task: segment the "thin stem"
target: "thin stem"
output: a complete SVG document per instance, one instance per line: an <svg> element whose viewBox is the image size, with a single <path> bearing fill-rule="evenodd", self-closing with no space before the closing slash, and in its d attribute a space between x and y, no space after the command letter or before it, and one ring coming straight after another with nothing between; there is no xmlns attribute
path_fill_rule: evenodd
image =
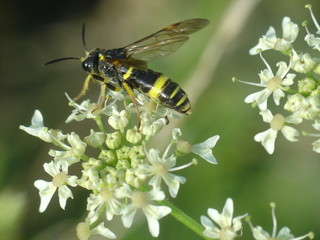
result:
<svg viewBox="0 0 320 240"><path fill-rule="evenodd" d="M167 206L171 208L172 209L171 214L173 217L183 224L188 228L198 235L203 239L209 240L210 239L203 235L204 227L196 221L189 216L185 214L185 213L170 202L166 200L161 200L163 201L158 201L159 204Z"/></svg>
<svg viewBox="0 0 320 240"><path fill-rule="evenodd" d="M96 124L97 124L100 131L105 133L106 132L103 124L101 120L101 116L100 113L97 117L96 119L95 117Z"/></svg>

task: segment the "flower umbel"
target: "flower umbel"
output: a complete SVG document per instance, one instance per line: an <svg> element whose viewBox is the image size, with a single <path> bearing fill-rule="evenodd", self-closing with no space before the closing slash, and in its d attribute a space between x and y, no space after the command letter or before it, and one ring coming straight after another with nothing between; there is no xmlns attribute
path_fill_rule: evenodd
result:
<svg viewBox="0 0 320 240"><path fill-rule="evenodd" d="M307 33L305 40L310 47L312 47L311 51L305 53L298 49L295 49L294 43L297 38L299 30L298 25L292 22L289 17L284 17L282 21L283 37L278 39L274 28L270 27L266 34L260 39L258 44L248 52L252 55L260 54L261 59L267 68L261 71L259 75L260 79L260 83L251 83L238 80L240 82L264 88L263 90L250 94L245 98L245 102L259 107L260 113L263 117L264 122L270 123L270 129L255 135L254 139L262 144L269 154L274 153L275 141L278 131L281 131L287 140L292 142L296 141L300 131L287 125L290 124L301 124L304 120L318 121L320 114L320 81L319 77L320 71L320 60L317 53L320 49L320 37L318 36L320 32L320 28L317 20L313 13L311 5L305 5L310 11L313 22L317 29L316 34L311 33L307 27L307 22L302 23ZM277 73L273 74L269 65L263 57L261 53L266 50L274 50L281 53L280 55L286 59L277 63L278 69ZM273 116L270 110L273 106L269 107L267 101L271 94L279 114ZM313 151L320 152L317 147L313 147ZM304 136L311 136L309 133ZM316 141L313 146L317 145ZM286 101L279 101L282 99Z"/></svg>
<svg viewBox="0 0 320 240"><path fill-rule="evenodd" d="M73 132L64 135L61 130L53 130L44 126L41 112L36 110L30 127L21 126L20 128L30 134L55 145L55 149L49 150L49 154L54 160L44 164L45 171L52 177L52 181L37 180L34 184L39 191L41 202L39 212L45 211L53 195L57 190L61 208L65 209L67 199L74 197L68 186L85 188L90 192L87 202L87 208L88 214L84 222L80 223L77 228L77 235L79 239L88 239L93 235L98 234L111 239L117 238L115 234L105 226L105 222L113 220L114 216L121 216L124 227L129 228L133 225L135 213L140 209L146 217L151 235L156 238L160 233L160 225L159 220L171 213L171 208L160 203L166 198L166 191L173 197L177 197L180 185L186 182L186 178L172 173L193 165L194 161L184 164L177 164L181 153L174 149L176 140L172 139L163 155L158 149L152 148L148 149L147 144L152 136L158 133L167 123L166 117L172 116L170 111L162 108L150 108L145 101L141 101L141 125L139 129L131 105L124 102L124 98L115 96L112 101L102 107L97 107L97 104L85 99L80 105L70 99L70 104L74 109L65 122L69 123L74 120L78 122L92 120L97 124L96 129L88 129L88 135L83 138ZM220 136L215 136L200 144L192 146L191 150L211 163L215 163L215 159L212 154L212 150ZM81 167L81 176L79 177L68 174L69 170L78 163ZM87 152L94 152L94 156L87 155ZM137 99L145 99L139 95ZM181 134L180 128L177 131Z"/></svg>

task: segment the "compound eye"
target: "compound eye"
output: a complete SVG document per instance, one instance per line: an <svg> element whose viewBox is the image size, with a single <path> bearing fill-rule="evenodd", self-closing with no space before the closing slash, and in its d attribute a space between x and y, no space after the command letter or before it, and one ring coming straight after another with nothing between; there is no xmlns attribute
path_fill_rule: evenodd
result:
<svg viewBox="0 0 320 240"><path fill-rule="evenodd" d="M92 64L86 60L82 63L82 65L83 69L88 72L91 72L92 66Z"/></svg>

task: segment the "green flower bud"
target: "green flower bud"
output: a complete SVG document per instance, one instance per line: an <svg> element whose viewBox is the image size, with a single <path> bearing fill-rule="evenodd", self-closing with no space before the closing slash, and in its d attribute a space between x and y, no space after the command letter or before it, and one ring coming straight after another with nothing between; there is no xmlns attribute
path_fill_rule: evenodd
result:
<svg viewBox="0 0 320 240"><path fill-rule="evenodd" d="M319 74L320 74L320 63L318 63L314 66L313 71L314 73Z"/></svg>
<svg viewBox="0 0 320 240"><path fill-rule="evenodd" d="M103 161L107 163L113 162L117 160L117 157L113 151L106 150L102 150L99 155L98 158Z"/></svg>
<svg viewBox="0 0 320 240"><path fill-rule="evenodd" d="M181 153L190 153L192 150L192 146L189 142L181 140L177 140L176 147L177 147L177 151Z"/></svg>
<svg viewBox="0 0 320 240"><path fill-rule="evenodd" d="M95 132L95 131L91 129L90 131L90 135L85 137L84 140L89 146L96 148L100 147L104 142L105 140L105 133L101 132Z"/></svg>
<svg viewBox="0 0 320 240"><path fill-rule="evenodd" d="M112 127L117 130L125 128L129 122L129 114L126 110L122 110L121 112L116 111L118 110L113 109L112 114L113 115L109 117L108 122L110 125Z"/></svg>
<svg viewBox="0 0 320 240"><path fill-rule="evenodd" d="M306 79L300 80L298 82L298 92L301 94L305 95L309 95L316 87L316 83L313 79L309 78L304 78Z"/></svg>
<svg viewBox="0 0 320 240"><path fill-rule="evenodd" d="M107 134L106 135L106 141L105 141L108 148L111 149L115 149L119 147L122 141L120 131L119 133L118 131L113 133Z"/></svg>
<svg viewBox="0 0 320 240"><path fill-rule="evenodd" d="M139 140L140 142L142 138L142 134L135 129L129 129L126 133L126 137L127 141L133 144L135 144L139 142Z"/></svg>

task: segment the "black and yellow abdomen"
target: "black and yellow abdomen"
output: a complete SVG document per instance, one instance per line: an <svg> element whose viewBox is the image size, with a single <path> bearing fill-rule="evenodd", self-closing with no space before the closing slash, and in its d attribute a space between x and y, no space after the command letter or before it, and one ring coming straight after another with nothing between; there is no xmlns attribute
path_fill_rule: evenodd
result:
<svg viewBox="0 0 320 240"><path fill-rule="evenodd" d="M127 68L122 66L120 71L123 73L122 77L132 88L137 90L149 97L149 98L166 106L180 113L188 115L191 114L191 105L186 93L180 86L169 78L165 76L161 73L153 71L149 69L141 69L133 67L132 66Z"/></svg>

